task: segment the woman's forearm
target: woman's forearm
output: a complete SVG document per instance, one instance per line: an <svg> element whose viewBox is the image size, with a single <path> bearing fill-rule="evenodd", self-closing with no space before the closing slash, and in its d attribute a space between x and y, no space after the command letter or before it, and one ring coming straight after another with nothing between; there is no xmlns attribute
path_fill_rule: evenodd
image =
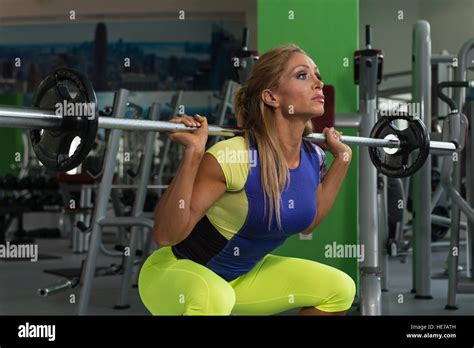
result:
<svg viewBox="0 0 474 348"><path fill-rule="evenodd" d="M340 156L342 157L335 157L335 158L321 185L321 197L318 197L318 224L325 217L332 207L335 201L346 175L351 161L350 157Z"/></svg>
<svg viewBox="0 0 474 348"><path fill-rule="evenodd" d="M158 244L163 245L174 244L185 238L186 228L189 224L191 200L193 190L193 186L203 154L203 151L187 148L184 152L184 154L175 176L160 199L155 211L154 239Z"/></svg>

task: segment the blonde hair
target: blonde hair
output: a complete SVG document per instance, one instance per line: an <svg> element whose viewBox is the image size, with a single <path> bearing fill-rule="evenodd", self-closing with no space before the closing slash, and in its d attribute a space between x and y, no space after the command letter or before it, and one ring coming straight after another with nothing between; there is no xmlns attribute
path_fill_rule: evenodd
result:
<svg viewBox="0 0 474 348"><path fill-rule="evenodd" d="M260 166L261 181L264 194L264 209L266 214L267 197L269 201L269 207L268 230L270 228L273 215L275 212L278 226L281 230L281 218L280 209L281 194L286 185L290 184L289 166L284 156L277 132L275 117L272 116L272 107L264 103L261 98L262 91L266 89L274 90L279 87L279 80L291 56L295 53L301 53L307 55L301 48L293 44L288 44L270 50L263 54L254 65L248 79L237 92L234 99L234 105L238 126L245 129L244 136L248 145L252 139L258 151ZM306 125L302 137L312 132L312 125L310 120Z"/></svg>

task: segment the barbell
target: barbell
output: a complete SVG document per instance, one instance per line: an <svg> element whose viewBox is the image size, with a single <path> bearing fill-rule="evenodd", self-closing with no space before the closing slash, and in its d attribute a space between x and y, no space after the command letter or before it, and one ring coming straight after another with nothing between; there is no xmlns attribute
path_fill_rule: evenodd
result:
<svg viewBox="0 0 474 348"><path fill-rule="evenodd" d="M35 153L39 160L46 168L57 171L67 171L80 165L87 156L93 145L99 128L138 131L172 132L181 131L195 132L196 128L173 122L116 118L97 116L96 107L97 103L96 96L91 83L81 72L67 68L59 68L41 82L34 96L32 108L0 106L0 128L19 128L30 129L30 140ZM368 146L370 157L376 168L385 175L395 177L410 176L424 164L430 151L446 154L456 151L456 144L449 142L430 141L428 131L420 119L409 116L396 116L394 117L381 117L373 128L369 137L342 136L341 141L347 145ZM209 125L209 136L231 137L245 133L245 129ZM325 143L325 134L313 133L304 138L315 143ZM80 138L80 143L71 155L70 151L72 143L76 137Z"/></svg>

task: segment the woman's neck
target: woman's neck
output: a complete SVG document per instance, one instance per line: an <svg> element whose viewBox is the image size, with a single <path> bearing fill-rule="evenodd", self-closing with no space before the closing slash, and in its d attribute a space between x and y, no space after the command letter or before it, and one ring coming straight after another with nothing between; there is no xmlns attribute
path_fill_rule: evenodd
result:
<svg viewBox="0 0 474 348"><path fill-rule="evenodd" d="M298 118L292 119L285 118L281 115L275 114L276 121L276 125L278 136L284 155L289 167L293 169L299 166L301 145L303 130L304 132L305 122Z"/></svg>

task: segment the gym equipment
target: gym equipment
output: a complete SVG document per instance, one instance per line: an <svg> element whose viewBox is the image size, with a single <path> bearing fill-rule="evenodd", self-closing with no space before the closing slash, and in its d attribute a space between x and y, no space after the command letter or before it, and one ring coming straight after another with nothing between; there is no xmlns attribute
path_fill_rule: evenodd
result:
<svg viewBox="0 0 474 348"><path fill-rule="evenodd" d="M171 122L124 119L83 115L68 116L59 114L51 109L58 105L83 105L85 101L89 109L95 109L96 102L94 93L90 82L80 73L71 69L60 68L42 82L35 97L35 104L50 109L33 109L6 107L0 107L0 126L7 127L34 128L31 132L31 138L34 150L40 160L46 168L59 171L67 171L79 165L86 157L94 143L98 128L145 131L193 131L197 128ZM412 144L406 141L406 134L402 133L403 139L398 139L394 131L383 139L346 136L341 137L342 142L351 145L391 148L398 148L401 168L397 171L386 171L386 175L407 175L411 174L424 163L420 160L416 162L417 167L407 166L408 153L412 153L414 144L424 149L436 152L450 153L456 151L455 144L447 142L429 142L429 136L412 137L407 140L418 139L424 143ZM209 135L230 137L243 133L243 129L209 125ZM325 138L324 134L312 133L305 138L316 143L325 143ZM75 151L71 155L71 145L75 137L79 137L81 142ZM378 169L382 168L384 161L379 159L373 163ZM421 134L420 126L412 134ZM418 123L414 121L409 124L409 129ZM384 156L389 160L394 156Z"/></svg>
<svg viewBox="0 0 474 348"><path fill-rule="evenodd" d="M143 216L143 210L146 198L147 183L149 179L153 158L154 144L156 135L152 132L147 133L143 160L139 169L136 196L130 217L123 217L107 218L108 201L111 194L114 173L122 130L114 128L109 135L106 154L104 160L103 176L98 191L93 216L91 220L89 250L84 269L80 299L78 307L78 315L86 314L91 295L92 285L101 241L102 227L107 226L115 226L132 227L130 237L130 257L124 257L121 289L117 304L115 308L119 309L128 308L127 298L131 284L133 272L133 267L136 263L135 257L141 235L144 228L148 232L153 229L154 221ZM129 91L122 89L116 94L113 108L118 118L124 117L124 112L129 95ZM154 104L150 110L150 119L157 119L159 114L158 104ZM151 242L151 233L148 234L144 249L144 258L138 262L143 263Z"/></svg>
<svg viewBox="0 0 474 348"><path fill-rule="evenodd" d="M18 189L21 190L27 189L31 188L31 178L29 177L24 177L18 180Z"/></svg>
<svg viewBox="0 0 474 348"><path fill-rule="evenodd" d="M381 300L382 284L380 273L385 267L381 264L379 227L377 210L379 206L378 201L378 176L377 169L371 165L371 159L368 152L360 151L359 156L359 210L360 232L359 243L365 246L365 258L359 265L360 278L359 283L360 305L360 311L362 315L382 315L382 304ZM384 59L381 51L371 49L371 27L366 24L366 49L357 51L354 55L358 60L356 76L358 76L359 94L359 112L361 119L359 133L363 136L369 135L376 122L377 113L376 108L378 76L380 68L379 64Z"/></svg>
<svg viewBox="0 0 474 348"><path fill-rule="evenodd" d="M451 227L450 250L459 249L460 245L460 228L463 228L460 219L461 210L467 218L466 249L466 277L462 277L458 274L459 256L452 253L448 253L448 260L449 264L448 269L449 276L448 285L448 295L446 309L457 309L456 298L457 293L474 293L472 265L472 254L474 250L474 186L472 180L472 174L474 170L474 127L472 126L474 111L474 107L472 101L467 102L462 108L465 98L465 88L454 88L452 102L448 102L445 100L450 108L450 114L455 113L459 105L459 110L463 109L467 118L460 117L461 127L465 126L469 134L465 145L466 157L465 175L466 179L466 200L461 196L462 160L454 161L451 157L447 157L443 162L441 173L441 182L444 188L449 195L452 201L451 214ZM473 67L472 54L474 51L474 39L469 39L461 48L458 54L457 60L458 64L455 80L464 82L467 80L468 70ZM461 130L459 135L462 136L466 134ZM471 124L469 128L466 124L469 120Z"/></svg>
<svg viewBox="0 0 474 348"><path fill-rule="evenodd" d="M68 117L62 116L60 125L55 129L46 129L42 131L38 129L30 130L31 143L36 155L45 167L59 171L66 171L77 167L84 159L92 148L97 132L97 121L95 107L97 103L95 93L90 82L81 74L71 69L62 68L49 75L42 81L33 98L33 107L51 110L63 106ZM80 137L80 142L73 154L69 154L72 143L76 137ZM78 105L82 106L82 110L76 110ZM69 112L72 105L73 113Z"/></svg>
<svg viewBox="0 0 474 348"><path fill-rule="evenodd" d="M430 202L431 190L431 162L429 159L421 170L414 177L410 179L411 190L413 199L413 212L417 211L413 218L413 235L412 239L413 249L413 288L416 299L431 299L431 205L426 202ZM413 30L412 89L412 101L418 105L422 105L420 117L425 124L431 124L431 41L430 26L428 22L421 20L416 23Z"/></svg>
<svg viewBox="0 0 474 348"><path fill-rule="evenodd" d="M460 196L461 170L461 164L463 156L459 154L456 158L447 155L443 160L441 174L441 184L432 197L431 182L431 161L427 160L427 165L413 177L413 211L414 215L413 224L413 288L416 299L431 299L431 257L432 221L439 220L443 221L443 217L438 217L432 214L443 188L451 200L451 243L449 250L459 249L460 210L462 210L471 223L474 219L472 200L468 203ZM465 88L472 85L467 82L467 69L472 66L470 55L474 46L474 40L470 40L462 47L456 60L458 65L455 71L454 83L441 83L437 85L437 96L449 106L448 116L444 119L442 139L458 144L458 152L466 145L466 154L472 153L472 142L470 138L464 145L464 138L467 124L465 116L459 112L464 102ZM424 105L422 119L425 124L431 124L431 94L427 92L432 90L430 64L432 60L431 49L430 26L427 21L420 21L415 24L413 40L413 102ZM449 284L447 309L455 308L455 297L457 291L473 292L472 279L468 282L459 281L458 274L458 256L449 252ZM441 92L444 87L454 87L452 102ZM472 171L472 161L470 165L468 154L466 178L470 178ZM467 252L467 265L466 269L469 273L470 264L469 246ZM468 238L472 237L472 232L467 231Z"/></svg>
<svg viewBox="0 0 474 348"><path fill-rule="evenodd" d="M44 272L50 274L62 277L64 279L51 285L40 288L37 291L38 295L45 297L52 296L65 291L72 290L76 288L80 285L80 281L82 274L84 266L84 262L83 261L80 268L74 268L54 269L44 270ZM97 267L94 275L95 277L119 275L122 270L122 265L111 264L110 266L106 267Z"/></svg>
<svg viewBox="0 0 474 348"><path fill-rule="evenodd" d="M386 221L388 220L387 209L387 193L386 195L387 186L386 182L390 179L385 177L379 173L377 179L377 205L378 207L377 218L378 216L377 223L379 227L379 232L378 230L380 236L378 240L379 244L380 262L379 266L381 271L380 278L380 291L388 291L388 262L385 262L386 260L387 251L384 245L384 241L388 239L389 230ZM399 179L393 179L396 180L401 180Z"/></svg>
<svg viewBox="0 0 474 348"><path fill-rule="evenodd" d="M234 96L237 91L240 87L238 83L232 80L226 80L223 87L220 95L216 95L214 96L220 100L217 107L216 117L215 121L217 126L223 126L225 125L228 112L233 113L233 104ZM222 139L219 137L213 137L208 143L208 147L213 145Z"/></svg>
<svg viewBox="0 0 474 348"><path fill-rule="evenodd" d="M45 297L58 293L62 291L73 289L79 285L79 277L73 277L75 278L64 280L66 281L59 282L51 286L43 288L39 288L37 293L41 296ZM49 272L44 271L47 273Z"/></svg>
<svg viewBox="0 0 474 348"><path fill-rule="evenodd" d="M374 138L378 138L389 139L394 137L404 144L403 148L399 151L393 151L371 147L369 149L369 154L374 165L378 168L380 172L388 176L397 178L409 176L421 168L428 156L430 148L429 135L425 126L419 119L408 116L395 116L390 118L384 117L380 118L372 130L370 136ZM418 152L416 159L408 166L409 156L416 151ZM399 128L396 121L402 120L409 124L405 128Z"/></svg>
<svg viewBox="0 0 474 348"><path fill-rule="evenodd" d="M354 52L354 83L359 86L360 80L360 76L361 66L360 68L361 57L365 57L376 56L376 60L375 65L377 67L376 76L376 85L380 84L382 80L383 64L383 51L378 49L372 49L371 42L372 37L372 33L370 25L366 25L365 37L366 41L366 49L362 50L358 50Z"/></svg>
<svg viewBox="0 0 474 348"><path fill-rule="evenodd" d="M435 203L432 200L432 206L433 208L431 220L432 218L432 241L435 242L439 241L444 238L447 233L449 229L449 223L447 227L445 224L438 222L441 220L446 221L446 220L450 221L450 209L448 199L448 194L445 192L441 192L442 188L441 182L441 173L437 168L433 168L431 172L432 182L432 192L436 192L439 186L440 190L439 198L438 198Z"/></svg>
<svg viewBox="0 0 474 348"><path fill-rule="evenodd" d="M18 177L15 176L11 174L6 174L5 176L1 177L0 182L0 188L4 189L5 190L16 190L18 187Z"/></svg>
<svg viewBox="0 0 474 348"><path fill-rule="evenodd" d="M167 137L163 141L164 143L159 151L160 161L158 168L157 180L159 184L163 184L165 181L165 176L168 180L170 174L166 173L165 175L165 169L171 169L171 171L177 169L169 163L169 159L171 158L170 153L172 153L172 145L175 146L178 144L172 144L171 140ZM183 96L183 91L179 90L173 97L171 101L170 106L172 111L172 115L177 115L179 110L179 105L181 105L181 101ZM163 193L159 190L160 195Z"/></svg>
<svg viewBox="0 0 474 348"><path fill-rule="evenodd" d="M447 226L443 226L435 223L433 221L432 226L432 241L435 242L443 239L446 235L449 229ZM450 214L448 208L444 206L440 205L437 205L433 210L432 214L436 215L438 217L443 217L448 219L450 218Z"/></svg>
<svg viewBox="0 0 474 348"><path fill-rule="evenodd" d="M404 240L404 220L405 210L398 208L400 202L406 202L406 194L404 188L404 184L402 178L387 178L387 194L388 210L387 222L388 232L385 245L387 254L392 257L399 256L404 257L400 260L404 261L411 242Z"/></svg>
<svg viewBox="0 0 474 348"><path fill-rule="evenodd" d="M31 184L31 188L33 189L42 190L45 188L46 184L46 180L45 178L40 176L41 177L34 178L32 179Z"/></svg>
<svg viewBox="0 0 474 348"><path fill-rule="evenodd" d="M416 299L431 299L431 260L432 240L438 231L433 231L433 222L446 221L444 217L432 214L435 208L443 190L441 186L448 186L446 182L457 178L456 169L452 172L447 166L455 158L462 158L461 152L464 145L464 136L465 118L456 107L447 112L448 116L444 118L442 140L456 144L458 156L449 156L435 159L443 162L445 179L432 196L432 159L429 157L424 167L413 176L406 179L407 187L411 181L411 195L413 199L412 209L413 213L413 235L412 239L413 247L413 291ZM420 117L425 125L432 125L431 117L436 117L444 107L437 107L433 113L431 107L438 103L432 101L432 96L438 98L449 106L453 106L440 92L445 87L458 87L454 90L454 94L463 92L464 87L472 86L472 83L466 81L468 76L464 73L466 65L461 66L459 60L463 60L464 64L472 59L457 57L458 64L456 80L463 83L456 82L452 85L444 83L437 83L440 79L432 79L432 63L437 62L453 63L453 58L448 55L436 56L431 53L431 43L430 24L425 21L418 21L414 27L413 33L412 86L412 103L422 106ZM451 216L456 216L457 204L453 201ZM454 230L460 230L454 219L451 227L452 235ZM446 79L450 76L446 73L440 77ZM462 99L453 98L461 105ZM456 159L455 168L460 165ZM451 198L459 196L454 194Z"/></svg>
<svg viewBox="0 0 474 348"><path fill-rule="evenodd" d="M249 38L248 28L244 28L243 32L242 43L242 48L234 55L232 65L237 78L237 81L241 84L245 83L251 71L256 60L258 60L258 52L248 50L248 36Z"/></svg>
<svg viewBox="0 0 474 348"><path fill-rule="evenodd" d="M146 195L146 199L144 205L144 211L153 212L158 200L158 194L154 192L147 192ZM121 200L124 205L132 207L134 203L135 199L135 191L137 190L131 189L125 189L124 191L123 189Z"/></svg>

